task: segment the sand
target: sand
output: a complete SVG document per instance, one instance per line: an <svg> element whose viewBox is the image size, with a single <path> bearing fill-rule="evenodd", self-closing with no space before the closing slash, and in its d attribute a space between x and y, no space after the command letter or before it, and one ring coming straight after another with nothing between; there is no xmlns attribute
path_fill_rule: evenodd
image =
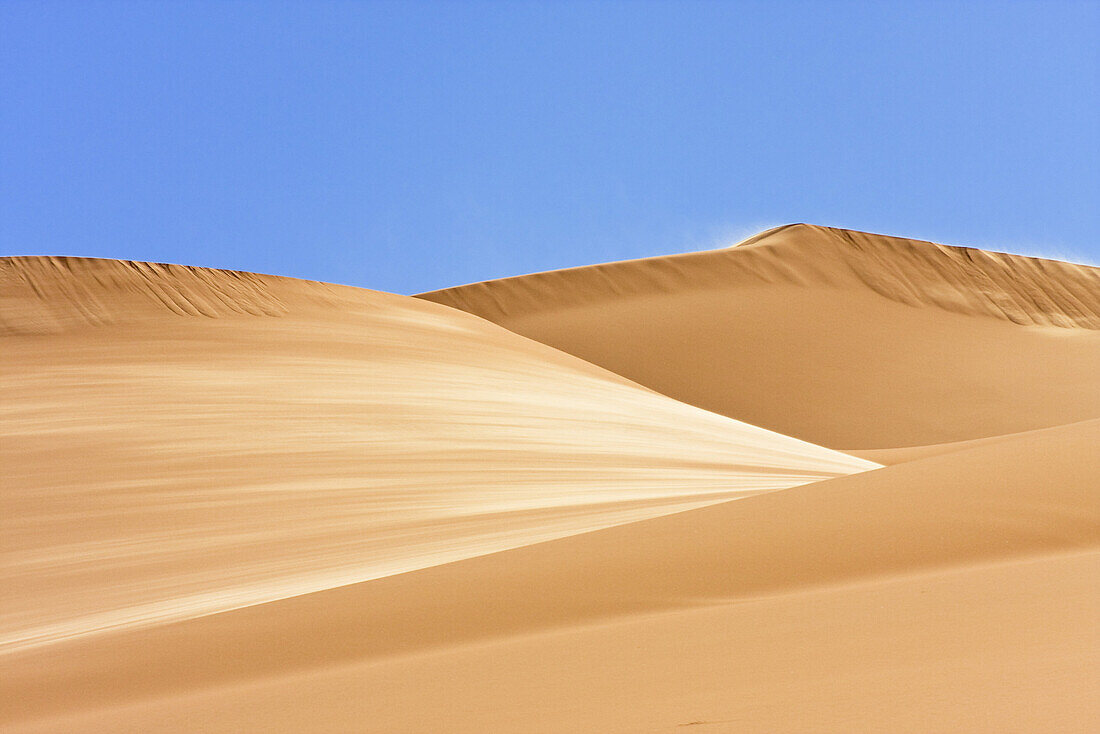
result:
<svg viewBox="0 0 1100 734"><path fill-rule="evenodd" d="M463 309L616 372L674 398L781 433L840 450L891 449L949 443L1060 425L1100 416L1100 268L806 225L791 225L762 233L733 248L564 270L474 284L420 295L426 299Z"/></svg>
<svg viewBox="0 0 1100 734"><path fill-rule="evenodd" d="M715 270L712 252L579 269L458 288L427 300L291 279L173 266L79 259L14 258L0 261L0 441L3 604L0 608L0 730L7 732L611 732L1094 731L1100 724L1100 627L1100 418L1094 293L1096 269L939 246L797 226L761 235L734 249L763 260ZM788 348L800 338L822 373L808 389L808 365ZM743 404L768 414L758 427L729 409ZM675 390L648 378L687 371ZM936 379L947 384L933 405L920 402ZM929 359L938 349L958 357L951 370ZM581 353L617 329L599 358ZM712 400L687 400L693 379ZM855 349L860 335L891 341ZM870 383L889 391L859 398ZM750 332L754 349L735 347Z"/></svg>
<svg viewBox="0 0 1100 734"><path fill-rule="evenodd" d="M5 490L0 518L6 557L3 584L20 588L0 613L0 652L103 630L201 615L404 571L541 540L862 470L875 465L674 402L593 366L463 313L406 297L254 275L242 296L236 274L101 261L13 262L16 276L32 282L14 312L24 324L46 322L34 310L45 299L53 334L6 334L3 393ZM168 305L216 302L201 315ZM198 287L221 288L217 301Z"/></svg>

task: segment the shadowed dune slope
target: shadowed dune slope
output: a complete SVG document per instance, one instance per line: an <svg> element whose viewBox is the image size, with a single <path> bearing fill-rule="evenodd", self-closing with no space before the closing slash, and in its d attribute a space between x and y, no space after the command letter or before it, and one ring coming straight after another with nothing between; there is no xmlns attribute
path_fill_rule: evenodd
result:
<svg viewBox="0 0 1100 734"><path fill-rule="evenodd" d="M885 465L891 465L982 446L1010 440L1024 439L1028 434L1039 434L1050 429L1037 429L1030 431L999 435L971 440L904 448L852 451L853 455Z"/></svg>
<svg viewBox="0 0 1100 734"><path fill-rule="evenodd" d="M1091 688L1098 666L1095 619L1100 568L1100 510L1094 481L1100 473L1100 421L1088 421L868 472L169 625L104 634L0 658L0 675L9 682L11 731L168 731L301 730L558 732L562 731L671 732L688 723L711 724L714 731L1093 731L1100 716Z"/></svg>
<svg viewBox="0 0 1100 734"><path fill-rule="evenodd" d="M728 249L591 266L478 283L424 294L420 297L473 313L604 367L679 400L822 445L849 450L894 448L949 443L1100 418L1100 268L802 224L773 229Z"/></svg>
<svg viewBox="0 0 1100 734"><path fill-rule="evenodd" d="M876 467L872 464L676 402L592 365L464 313L413 298L288 279L175 266L79 259L18 258L0 261L3 331L0 337L0 542L3 554L0 653L39 647L72 637L199 616Z"/></svg>

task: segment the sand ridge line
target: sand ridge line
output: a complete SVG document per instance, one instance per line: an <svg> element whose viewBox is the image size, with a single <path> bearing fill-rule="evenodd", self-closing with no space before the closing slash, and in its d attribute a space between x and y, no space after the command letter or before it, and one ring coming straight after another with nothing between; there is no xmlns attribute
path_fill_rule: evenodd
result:
<svg viewBox="0 0 1100 734"><path fill-rule="evenodd" d="M729 248L579 267L505 278L421 293L417 296L480 314L493 321L519 317L531 309L572 307L606 300L699 289L785 284L845 287L862 286L886 298L913 306L931 306L954 312L1005 319L1017 324L1100 330L1100 267L806 224L791 224L763 232Z"/></svg>

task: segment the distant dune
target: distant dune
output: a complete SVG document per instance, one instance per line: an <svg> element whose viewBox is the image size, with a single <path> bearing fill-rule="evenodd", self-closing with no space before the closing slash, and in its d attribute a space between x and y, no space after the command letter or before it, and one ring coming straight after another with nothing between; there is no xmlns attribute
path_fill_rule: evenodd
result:
<svg viewBox="0 0 1100 734"><path fill-rule="evenodd" d="M732 249L573 269L458 287L414 298L294 279L172 265L75 258L0 258L0 732L542 732L1092 732L1100 729L1100 593L1100 269L803 225L765 232Z"/></svg>
<svg viewBox="0 0 1100 734"><path fill-rule="evenodd" d="M807 225L789 225L757 235L733 248L570 269L485 282L424 294L420 297L464 310L609 369L679 400L815 443L844 450L887 449L953 442L1058 425L1100 416L1100 268Z"/></svg>

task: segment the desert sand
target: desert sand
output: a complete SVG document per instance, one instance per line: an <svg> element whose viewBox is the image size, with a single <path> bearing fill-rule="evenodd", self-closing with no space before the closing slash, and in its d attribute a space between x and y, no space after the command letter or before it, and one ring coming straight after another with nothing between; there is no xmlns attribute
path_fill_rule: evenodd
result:
<svg viewBox="0 0 1100 734"><path fill-rule="evenodd" d="M604 367L679 400L788 435L841 450L891 449L949 443L1049 427L1100 416L1100 268L801 224L766 231L732 248L521 276L422 294L423 298L465 310Z"/></svg>
<svg viewBox="0 0 1100 734"><path fill-rule="evenodd" d="M0 613L0 730L7 732L776 732L1090 732L1100 727L1100 406L1100 269L798 224L764 233L734 248L516 277L411 297L285 278L180 266L71 258L0 259L0 527L3 591Z"/></svg>

